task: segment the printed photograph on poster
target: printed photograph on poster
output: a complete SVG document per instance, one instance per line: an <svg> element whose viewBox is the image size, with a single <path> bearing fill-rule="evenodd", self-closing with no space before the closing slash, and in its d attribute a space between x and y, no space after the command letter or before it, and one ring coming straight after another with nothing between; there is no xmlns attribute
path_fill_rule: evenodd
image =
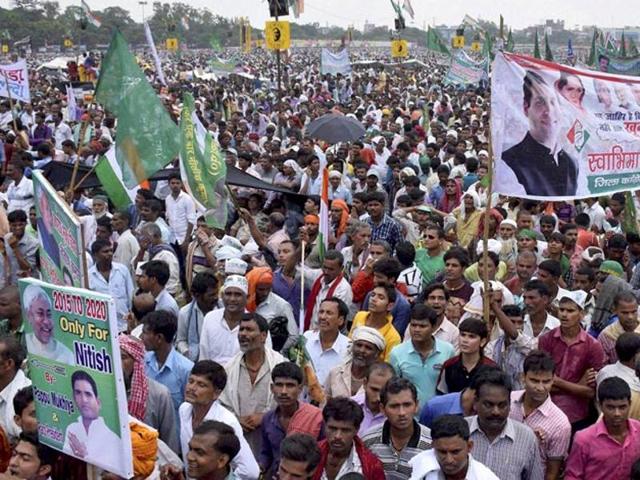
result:
<svg viewBox="0 0 640 480"><path fill-rule="evenodd" d="M640 78L612 75L596 71L582 70L515 54L504 53L496 56L492 74L492 136L496 162L494 188L500 194L537 199L568 199L581 198L640 188Z"/></svg>
<svg viewBox="0 0 640 480"><path fill-rule="evenodd" d="M117 320L115 304L111 297L88 290L59 286L32 279L20 279L19 284L27 350L28 368L33 387L39 438L46 445L125 478L130 478L133 474L127 403L119 347L117 343Z"/></svg>

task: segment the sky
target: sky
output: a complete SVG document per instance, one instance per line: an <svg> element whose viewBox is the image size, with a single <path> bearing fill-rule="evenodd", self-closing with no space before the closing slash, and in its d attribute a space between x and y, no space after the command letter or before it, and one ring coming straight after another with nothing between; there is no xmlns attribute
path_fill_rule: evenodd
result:
<svg viewBox="0 0 640 480"><path fill-rule="evenodd" d="M530 0L512 0L508 2L492 0L456 1L410 0L415 12L415 18L412 22L407 18L409 25L422 27L426 24L441 24L454 25L460 23L465 14L498 23L500 13L504 16L506 25L517 29L540 23L545 19L564 19L566 27L571 28L577 25L597 25L601 27L624 27L630 22L640 25L640 16L628 15L633 11L628 0L608 0L604 3L600 0L538 0L534 3ZM345 27L351 25L362 30L365 20L378 25L392 25L394 13L389 0L305 0L305 11L296 22L301 23L319 23ZM196 8L207 7L213 12L227 17L248 16L254 26L261 28L268 16L268 5L266 0L182 0ZM136 21L142 21L142 9L137 0L85 0L94 9L99 10L109 6L119 6L128 10ZM79 0L58 0L62 7L80 4ZM148 0L144 10L147 17L151 14L153 0ZM0 0L0 6L7 8L11 5L11 0ZM169 3L174 0L164 0Z"/></svg>

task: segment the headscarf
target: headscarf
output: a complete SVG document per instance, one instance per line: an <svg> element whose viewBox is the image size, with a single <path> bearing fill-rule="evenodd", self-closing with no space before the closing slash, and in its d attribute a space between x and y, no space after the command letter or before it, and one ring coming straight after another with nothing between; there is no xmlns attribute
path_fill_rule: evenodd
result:
<svg viewBox="0 0 640 480"><path fill-rule="evenodd" d="M438 206L438 209L446 213L451 213L456 207L460 206L462 197L462 186L457 180L453 180L455 187L455 194L452 201L446 193L442 196ZM446 182L449 183L449 181Z"/></svg>
<svg viewBox="0 0 640 480"><path fill-rule="evenodd" d="M473 200L474 207L477 211L480 208L481 204L479 196L475 191L471 190L467 190L462 197L461 201L465 198L463 197L470 196ZM468 213L464 207L464 204L462 207L462 218L466 220L467 214Z"/></svg>
<svg viewBox="0 0 640 480"><path fill-rule="evenodd" d="M340 199L334 199L331 204L332 207L335 206L339 207L342 211L341 215L335 235L336 239L343 235L346 231L348 222L350 217L349 212L348 206L344 200Z"/></svg>
<svg viewBox="0 0 640 480"><path fill-rule="evenodd" d="M283 165L289 167L293 169L296 176L297 176L301 175L302 171L302 170L300 166L295 160L290 159L285 161Z"/></svg>
<svg viewBox="0 0 640 480"><path fill-rule="evenodd" d="M371 166L375 164L375 157L376 155L374 150L370 148L365 148L360 151L360 156L363 161L369 166Z"/></svg>
<svg viewBox="0 0 640 480"><path fill-rule="evenodd" d="M320 223L318 215L313 214L309 214L304 217L304 221L305 225L307 223L319 224Z"/></svg>
<svg viewBox="0 0 640 480"><path fill-rule="evenodd" d="M384 351L386 344L385 338L382 335L377 329L371 327L365 326L359 326L354 330L352 335L352 339L354 343L361 340L370 343L380 350L380 353Z"/></svg>
<svg viewBox="0 0 640 480"><path fill-rule="evenodd" d="M144 421L145 414L148 395L148 379L145 372L145 366L144 361L145 349L144 345L140 340L128 335L119 335L118 338L120 349L129 355L134 359L134 363L133 372L130 384L130 392L128 398L128 409L130 414L141 421Z"/></svg>
<svg viewBox="0 0 640 480"><path fill-rule="evenodd" d="M154 470L158 451L158 439L159 435L157 431L146 427L138 422L129 422L132 450L134 474L137 477L146 478L152 474Z"/></svg>
<svg viewBox="0 0 640 480"><path fill-rule="evenodd" d="M536 232L530 229L522 229L517 233L516 237L518 238L523 237L528 238L533 240L537 240L537 236Z"/></svg>
<svg viewBox="0 0 640 480"><path fill-rule="evenodd" d="M254 313L257 308L256 297L256 289L259 284L267 284L271 285L273 282L273 271L268 267L258 267L253 269L248 273L246 274L246 278L248 285L248 289L247 310Z"/></svg>

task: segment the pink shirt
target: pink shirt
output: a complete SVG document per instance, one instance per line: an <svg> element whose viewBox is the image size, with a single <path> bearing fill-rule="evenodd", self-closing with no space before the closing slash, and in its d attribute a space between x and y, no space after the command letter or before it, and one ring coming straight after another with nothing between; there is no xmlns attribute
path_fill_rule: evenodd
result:
<svg viewBox="0 0 640 480"><path fill-rule="evenodd" d="M604 352L599 342L582 330L575 341L569 345L561 335L560 326L539 337L539 349L545 351L551 355L556 364L555 374L562 379L574 383L578 383L587 369L592 368L597 372L606 364ZM552 395L553 403L566 414L571 423L586 419L589 409L589 399L561 391Z"/></svg>
<svg viewBox="0 0 640 480"><path fill-rule="evenodd" d="M524 390L511 392L511 407L509 417L514 420L521 422L528 426L535 431L540 428L545 434L545 438L544 442L539 442L542 461L546 464L547 460L564 459L568 452L571 436L571 426L567 417L553 402L550 396L544 403L534 410L526 417L524 413Z"/></svg>
<svg viewBox="0 0 640 480"><path fill-rule="evenodd" d="M640 457L640 421L628 419L628 433L622 445L613 439L609 434L602 418L594 425L576 433L573 445L567 461L564 480L598 480L629 479L633 463Z"/></svg>

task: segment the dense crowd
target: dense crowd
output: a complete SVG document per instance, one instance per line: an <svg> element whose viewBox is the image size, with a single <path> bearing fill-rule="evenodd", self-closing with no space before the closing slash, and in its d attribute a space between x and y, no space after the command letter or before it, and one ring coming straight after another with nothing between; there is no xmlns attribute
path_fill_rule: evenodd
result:
<svg viewBox="0 0 640 480"><path fill-rule="evenodd" d="M640 234L624 217L640 199L622 194L565 202L542 202L502 196L499 185L488 186L490 91L482 86L445 86L446 61L418 51L419 69L383 65L386 52L373 49L353 51L351 75L325 76L319 73L319 50L294 48L284 59L281 94L273 56L260 51L243 55L226 53L243 71L204 80L211 52L187 53L164 63L168 86L160 86L147 57L139 62L176 122L185 91L195 95L197 116L217 140L224 162L276 189L231 185L226 229L210 228L176 172L139 190L131 207L118 211L100 188L61 192L84 226L89 288L115 298L124 381L126 385L136 479L357 479L377 480L496 479L640 479L640 266ZM16 279L39 276L38 229L31 173L55 161L92 167L117 139L117 119L87 98L78 99L74 113L57 81L35 72L31 78L32 104L0 103L0 138L3 180L0 197L0 270L0 415L1 439L0 478L69 480L88 478L83 457L103 454L101 444L112 433L91 418L66 441L63 455L38 442L33 390L23 363L27 352L43 352L63 362L70 353L52 337L51 305L37 295L20 297ZM334 146L306 135L308 123L329 112L353 117L365 127L364 138ZM329 179L329 237L326 251L320 237L322 169L326 161ZM105 402L83 377L74 382L74 402ZM99 55L78 60L83 70L99 74ZM33 328L35 339L25 338L22 310Z"/></svg>

